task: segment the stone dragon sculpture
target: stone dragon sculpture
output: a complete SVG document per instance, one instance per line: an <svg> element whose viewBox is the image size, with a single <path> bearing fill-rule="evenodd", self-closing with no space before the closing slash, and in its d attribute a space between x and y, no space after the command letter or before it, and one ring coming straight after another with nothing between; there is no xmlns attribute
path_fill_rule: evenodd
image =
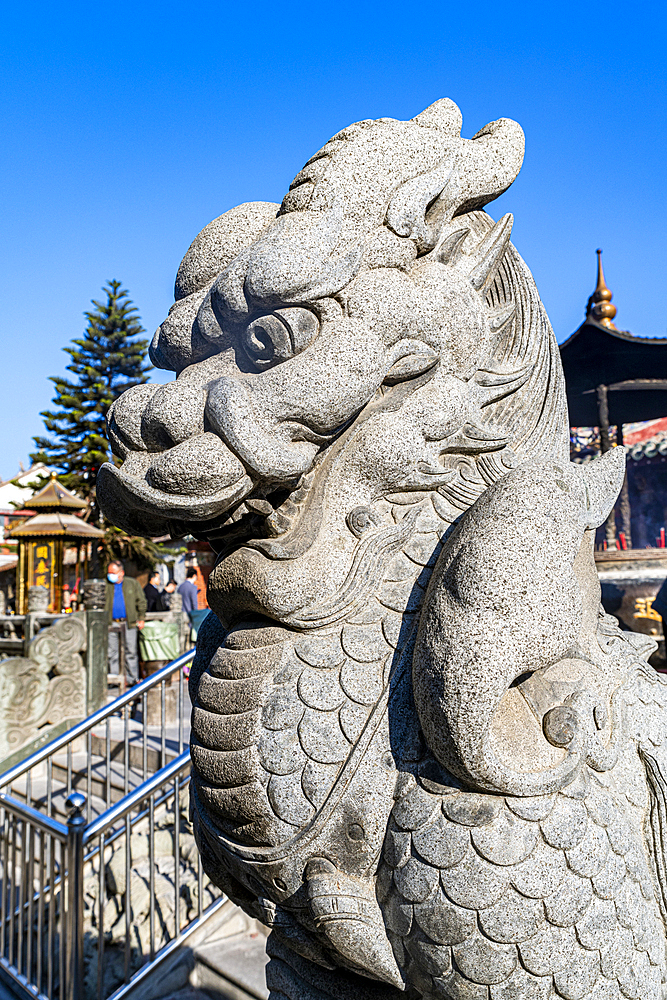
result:
<svg viewBox="0 0 667 1000"><path fill-rule="evenodd" d="M502 119L463 140L458 107L442 99L411 120L362 121L333 136L295 178L282 204L244 204L217 218L197 236L179 268L173 309L152 340L152 362L178 374L169 385L141 385L124 393L109 412L109 436L121 465L102 467L98 497L108 518L132 533L203 537L218 554L207 596L214 613L202 628L191 676L193 805L197 839L207 872L232 899L272 928L268 979L272 998L441 998L447 1000L665 998L665 834L667 811L662 755L667 687L647 663L652 641L620 630L602 611L593 558L594 529L607 518L623 479L623 448L583 467L569 463L567 414L558 351L531 275L510 242L511 216L494 223L481 209L509 187L521 167L524 137L517 123Z"/></svg>

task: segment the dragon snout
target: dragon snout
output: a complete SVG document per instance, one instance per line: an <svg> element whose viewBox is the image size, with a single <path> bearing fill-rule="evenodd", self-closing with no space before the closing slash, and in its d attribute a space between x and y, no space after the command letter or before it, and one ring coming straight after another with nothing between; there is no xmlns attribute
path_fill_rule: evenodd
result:
<svg viewBox="0 0 667 1000"><path fill-rule="evenodd" d="M172 494L212 495L240 480L245 476L245 467L215 434L203 433L192 437L161 453L150 462L146 474L146 480L153 488Z"/></svg>
<svg viewBox="0 0 667 1000"><path fill-rule="evenodd" d="M114 454L125 460L129 451L142 452L164 451L204 431L205 388L191 380L177 380L165 385L144 384L129 388L112 404L107 415L107 425L109 437Z"/></svg>
<svg viewBox="0 0 667 1000"><path fill-rule="evenodd" d="M163 532L167 523L200 522L220 518L256 489L295 484L310 467L323 441L300 422L278 417L265 395L253 393L242 379L223 377L209 383L182 378L163 386L140 385L126 391L109 410L108 427L114 453L124 460L120 469L108 464L103 467L98 481L100 502L115 522L136 533L156 534L159 520Z"/></svg>
<svg viewBox="0 0 667 1000"><path fill-rule="evenodd" d="M206 387L188 380L178 380L163 386L143 385L128 389L111 407L107 419L109 436L114 454L124 460L120 469L110 464L103 466L98 479L98 496L101 506L115 523L137 534L165 533L169 524L186 520L199 521L219 517L250 493L255 485L254 478L247 473L245 465L217 434L204 429Z"/></svg>
<svg viewBox="0 0 667 1000"><path fill-rule="evenodd" d="M113 405L109 412L108 427L114 453L124 459L131 457L127 472L142 475L150 466L149 481L158 488L171 493L180 492L180 480L195 478L198 492L209 493L244 466L258 482L287 482L298 478L309 469L322 441L320 436L308 431L300 422L291 420L280 400L267 399L270 394L254 392L242 378L222 377L208 384L188 379L180 379L162 386L141 385L127 390ZM160 458L148 458L145 454L160 454ZM143 461L135 454L144 452Z"/></svg>
<svg viewBox="0 0 667 1000"><path fill-rule="evenodd" d="M209 390L206 408L206 422L229 446L259 481L285 484L298 481L301 475L308 471L321 445L327 442L328 438L315 433L304 422L295 419L293 411L280 400L260 391L255 391L242 379L223 377L216 381Z"/></svg>
<svg viewBox="0 0 667 1000"><path fill-rule="evenodd" d="M141 417L141 436L148 450L164 450L180 444L204 432L205 387L190 380L178 380L159 387L151 397Z"/></svg>
<svg viewBox="0 0 667 1000"><path fill-rule="evenodd" d="M173 495L209 496L235 484L245 476L246 470L242 462L218 435L205 430L204 419L206 396L206 388L191 381L181 380L160 386L141 385L127 390L113 405L109 412L108 424L114 452L125 460L123 470L128 476L144 480L152 488Z"/></svg>

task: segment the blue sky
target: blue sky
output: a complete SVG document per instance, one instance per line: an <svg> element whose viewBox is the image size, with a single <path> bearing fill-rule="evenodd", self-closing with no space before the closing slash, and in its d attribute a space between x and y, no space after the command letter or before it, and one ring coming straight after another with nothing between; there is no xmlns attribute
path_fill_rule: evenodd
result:
<svg viewBox="0 0 667 1000"><path fill-rule="evenodd" d="M3 196L0 217L0 478L13 475L43 428L38 412L49 405L53 390L47 376L62 372L68 360L61 349L84 330L83 312L108 278L118 278L128 288L151 335L172 302L173 281L180 259L197 232L213 218L244 200L279 200L302 165L332 134L353 121L384 116L408 119L439 97L450 96L463 109L465 137L499 116L517 119L527 134L525 167L510 190L488 209L495 219L508 210L515 214L514 242L532 270L560 341L578 327L594 282L595 248L601 245L621 327L646 336L667 336L665 293L667 214L664 192L666 155L665 4L490 2L285 4L75 2L4 4L0 40L0 190Z"/></svg>

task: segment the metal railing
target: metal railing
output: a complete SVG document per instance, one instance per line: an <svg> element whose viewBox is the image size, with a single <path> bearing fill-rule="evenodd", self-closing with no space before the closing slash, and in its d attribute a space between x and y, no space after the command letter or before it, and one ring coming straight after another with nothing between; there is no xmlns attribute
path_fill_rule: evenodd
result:
<svg viewBox="0 0 667 1000"><path fill-rule="evenodd" d="M91 821L94 814L108 810L115 800L123 796L183 751L185 736L184 704L186 695L183 668L195 658L193 649L182 655L5 772L0 775L0 789L37 809L43 815L53 818L55 812L65 816L64 800L73 791L83 791L86 796L87 822ZM174 720L169 722L169 707Z"/></svg>
<svg viewBox="0 0 667 1000"><path fill-rule="evenodd" d="M188 819L187 789L190 779L190 754L183 746L183 714L182 667L195 656L191 650L0 777L0 968L22 994L42 1000L119 1000L145 977L226 901L224 896L204 875ZM134 745L143 759L140 782L132 789L126 777L122 796L114 803L108 790L104 809L96 815L90 810L92 757L90 737L101 724L120 714L124 736L116 742L126 766L132 763L128 705L143 705L142 731ZM158 747L158 768L150 775L146 699L151 690L159 690L164 721L166 680L179 671L178 754L168 761L164 737ZM84 738L91 763L87 775L73 765L72 747ZM67 818L55 818L56 783L65 786ZM113 761L111 738L107 727L103 761L107 768L106 790L112 787L108 774ZM40 789L33 774L46 767L47 783ZM67 760L57 781L59 754Z"/></svg>

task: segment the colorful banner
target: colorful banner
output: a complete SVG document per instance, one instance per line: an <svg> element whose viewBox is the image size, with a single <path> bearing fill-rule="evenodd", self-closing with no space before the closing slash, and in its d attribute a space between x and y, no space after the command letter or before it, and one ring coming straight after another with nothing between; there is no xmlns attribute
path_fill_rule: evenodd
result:
<svg viewBox="0 0 667 1000"><path fill-rule="evenodd" d="M55 556L55 542L51 540L38 540L30 543L30 566L28 586L44 586L49 592L49 607L52 611L55 597L56 574L57 570Z"/></svg>

